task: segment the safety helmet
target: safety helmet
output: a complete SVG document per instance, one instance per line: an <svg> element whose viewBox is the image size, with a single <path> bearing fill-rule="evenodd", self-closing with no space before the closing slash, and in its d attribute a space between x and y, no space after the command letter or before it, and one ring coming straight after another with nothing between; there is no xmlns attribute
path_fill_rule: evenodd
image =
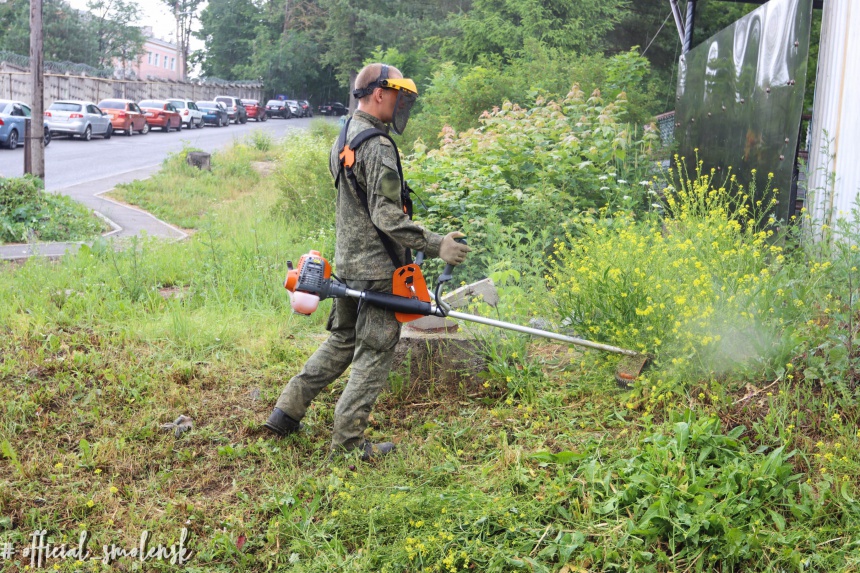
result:
<svg viewBox="0 0 860 573"><path fill-rule="evenodd" d="M360 99L373 93L376 88L390 89L398 91L391 126L395 134L402 135L404 131L410 115L411 110L418 96L417 88L414 81L408 78L388 78L389 65L382 64L379 77L365 87L353 90L353 97Z"/></svg>

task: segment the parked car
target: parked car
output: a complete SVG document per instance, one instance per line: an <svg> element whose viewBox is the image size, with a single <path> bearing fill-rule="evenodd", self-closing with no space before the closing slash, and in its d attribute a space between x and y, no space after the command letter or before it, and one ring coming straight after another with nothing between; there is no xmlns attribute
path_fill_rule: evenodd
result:
<svg viewBox="0 0 860 573"><path fill-rule="evenodd" d="M312 108L310 104L307 100L296 100L302 110L303 113L303 117L313 117L313 113Z"/></svg>
<svg viewBox="0 0 860 573"><path fill-rule="evenodd" d="M110 116L104 112L94 102L75 100L60 100L52 103L44 113L45 121L52 135L59 134L77 136L82 140L89 141L93 135L101 136L106 139L110 138L113 131Z"/></svg>
<svg viewBox="0 0 860 573"><path fill-rule="evenodd" d="M247 113L239 98L230 96L216 96L215 101L225 103L231 122L245 124L247 121Z"/></svg>
<svg viewBox="0 0 860 573"><path fill-rule="evenodd" d="M217 127L221 127L229 124L229 116L227 110L219 102L209 101L199 101L195 103L199 109L203 114L203 120L206 125L214 125Z"/></svg>
<svg viewBox="0 0 860 573"><path fill-rule="evenodd" d="M289 107L284 100L269 100L266 104L266 112L268 117L280 117L284 119L290 119L292 115Z"/></svg>
<svg viewBox="0 0 860 573"><path fill-rule="evenodd" d="M144 111L148 123L153 127L160 127L162 131L167 132L174 128L177 131L181 130L182 121L180 115L172 103L164 100L144 100L139 103L139 107Z"/></svg>
<svg viewBox="0 0 860 573"><path fill-rule="evenodd" d="M222 110L223 110L226 115L227 113L228 120L224 124L225 126L229 126L229 111L226 104L223 102L217 101L213 102Z"/></svg>
<svg viewBox="0 0 860 573"><path fill-rule="evenodd" d="M196 104L193 100L181 99L168 99L167 101L173 105L179 113L181 118L182 126L190 129L194 127L202 128L204 124L203 118L203 114L198 108Z"/></svg>
<svg viewBox="0 0 860 573"><path fill-rule="evenodd" d="M285 100L286 104L290 110L292 116L297 117L303 117L301 108L296 100Z"/></svg>
<svg viewBox="0 0 860 573"><path fill-rule="evenodd" d="M16 149L19 143L23 143L25 132L25 120L32 116L31 108L23 102L10 100L0 100L0 145L7 147L9 149ZM44 145L47 146L50 142L50 130L46 124L44 127Z"/></svg>
<svg viewBox="0 0 860 573"><path fill-rule="evenodd" d="M255 100L242 100L243 105L247 113L247 117L250 119L254 119L258 122L267 120L268 118L265 107L260 105L259 101Z"/></svg>
<svg viewBox="0 0 860 573"><path fill-rule="evenodd" d="M337 102L329 102L319 106L319 113L326 116L346 116L349 112L348 108L341 103Z"/></svg>
<svg viewBox="0 0 860 573"><path fill-rule="evenodd" d="M114 131L123 131L128 137L137 132L141 134L147 134L150 128L144 113L134 101L122 99L107 99L99 102L98 107L108 114Z"/></svg>

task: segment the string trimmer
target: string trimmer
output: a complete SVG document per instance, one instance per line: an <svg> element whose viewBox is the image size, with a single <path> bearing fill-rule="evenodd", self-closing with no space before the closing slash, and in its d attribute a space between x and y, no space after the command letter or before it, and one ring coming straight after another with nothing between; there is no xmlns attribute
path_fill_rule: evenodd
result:
<svg viewBox="0 0 860 573"><path fill-rule="evenodd" d="M289 291L292 309L299 314L310 315L316 310L320 301L329 298L350 297L394 312L401 323L409 322L425 316L433 316L457 319L532 335L589 348L626 356L616 371L616 381L622 385L629 385L636 379L647 361L648 357L635 351L556 333L455 311L442 300L441 291L443 285L451 280L455 265L448 264L438 278L435 293L430 294L420 268L424 253L417 253L416 262L399 268L394 272L392 293L351 289L333 275L330 264L318 251L313 250L299 258L298 268L293 268L292 262L288 261L288 272L284 287Z"/></svg>

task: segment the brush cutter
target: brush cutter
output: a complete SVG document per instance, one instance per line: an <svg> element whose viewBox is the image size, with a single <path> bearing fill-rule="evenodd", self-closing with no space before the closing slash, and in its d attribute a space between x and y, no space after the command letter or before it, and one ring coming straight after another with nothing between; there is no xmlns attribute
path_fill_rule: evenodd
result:
<svg viewBox="0 0 860 573"><path fill-rule="evenodd" d="M457 319L532 335L625 356L617 368L615 378L619 385L628 386L636 379L648 360L647 356L634 351L570 336L455 311L441 297L442 286L452 279L454 265L448 264L438 278L435 293L430 293L420 269L424 253L417 253L416 262L399 268L394 272L392 293L351 289L333 275L330 264L318 251L312 250L300 258L297 269L289 260L287 277L284 285L290 296L292 309L299 314L310 315L317 309L320 299L349 297L395 312L398 321L404 323L426 316L433 316Z"/></svg>

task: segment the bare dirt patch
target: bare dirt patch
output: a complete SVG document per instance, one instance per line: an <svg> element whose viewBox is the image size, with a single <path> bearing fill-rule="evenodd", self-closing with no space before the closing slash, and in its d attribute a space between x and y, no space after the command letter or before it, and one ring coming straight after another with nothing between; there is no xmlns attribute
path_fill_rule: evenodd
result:
<svg viewBox="0 0 860 573"><path fill-rule="evenodd" d="M266 161L262 162L251 162L251 166L260 176L265 177L269 176L276 170L277 166L276 162L270 161Z"/></svg>

